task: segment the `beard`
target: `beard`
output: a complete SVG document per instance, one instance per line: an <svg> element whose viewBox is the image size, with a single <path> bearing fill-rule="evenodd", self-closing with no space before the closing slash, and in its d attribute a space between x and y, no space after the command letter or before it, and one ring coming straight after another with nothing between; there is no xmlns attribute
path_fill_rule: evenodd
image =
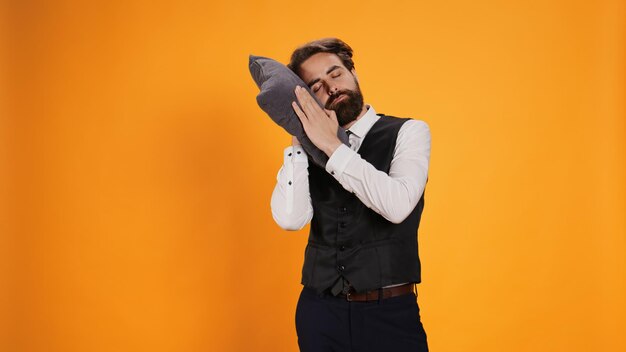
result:
<svg viewBox="0 0 626 352"><path fill-rule="evenodd" d="M358 83L355 79L356 86L356 90L347 90L339 91L328 100L326 105L326 109L335 111L339 125L343 126L357 119L363 108L364 100ZM336 99L344 95L346 96L340 101L335 103Z"/></svg>

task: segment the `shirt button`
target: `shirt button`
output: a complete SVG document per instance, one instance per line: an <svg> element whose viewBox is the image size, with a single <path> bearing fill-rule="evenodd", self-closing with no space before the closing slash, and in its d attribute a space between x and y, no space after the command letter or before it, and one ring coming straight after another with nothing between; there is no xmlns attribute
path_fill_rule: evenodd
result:
<svg viewBox="0 0 626 352"><path fill-rule="evenodd" d="M331 171L331 174L334 175L335 174L334 171Z"/></svg>
<svg viewBox="0 0 626 352"><path fill-rule="evenodd" d="M338 265L338 269L339 271L343 271L345 268L345 266L343 265Z"/></svg>

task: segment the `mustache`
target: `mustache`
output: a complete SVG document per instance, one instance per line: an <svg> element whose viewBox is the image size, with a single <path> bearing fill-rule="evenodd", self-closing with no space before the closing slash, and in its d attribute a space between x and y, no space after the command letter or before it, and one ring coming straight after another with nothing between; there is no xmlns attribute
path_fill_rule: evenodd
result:
<svg viewBox="0 0 626 352"><path fill-rule="evenodd" d="M330 109L331 104L334 104L335 100L343 95L346 95L346 98L349 98L351 96L349 91L339 91L341 92L337 92L337 94L333 95L327 102L327 107L325 108Z"/></svg>

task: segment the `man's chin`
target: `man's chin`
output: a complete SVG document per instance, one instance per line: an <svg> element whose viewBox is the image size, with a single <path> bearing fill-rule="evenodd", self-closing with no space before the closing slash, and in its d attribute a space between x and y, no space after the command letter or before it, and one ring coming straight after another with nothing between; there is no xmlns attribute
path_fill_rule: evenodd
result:
<svg viewBox="0 0 626 352"><path fill-rule="evenodd" d="M340 125L343 126L350 123L350 122L355 121L362 111L364 105L361 101L360 107L356 108L355 105L357 97L353 97L349 95L345 98L338 102L334 101L330 110L334 110Z"/></svg>
<svg viewBox="0 0 626 352"><path fill-rule="evenodd" d="M353 121L355 121L358 114L350 117L344 118L344 116L337 114L338 122L341 126L344 126L348 124Z"/></svg>

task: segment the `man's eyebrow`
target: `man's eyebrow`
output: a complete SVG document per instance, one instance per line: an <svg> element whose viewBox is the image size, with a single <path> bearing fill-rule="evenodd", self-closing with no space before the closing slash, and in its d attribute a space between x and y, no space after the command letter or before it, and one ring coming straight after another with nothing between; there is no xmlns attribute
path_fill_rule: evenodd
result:
<svg viewBox="0 0 626 352"><path fill-rule="evenodd" d="M338 68L342 68L341 67L337 65L333 65L327 70L326 75L330 74L333 71ZM320 80L320 78L316 78L307 84L308 86L309 87L310 87L316 83Z"/></svg>

